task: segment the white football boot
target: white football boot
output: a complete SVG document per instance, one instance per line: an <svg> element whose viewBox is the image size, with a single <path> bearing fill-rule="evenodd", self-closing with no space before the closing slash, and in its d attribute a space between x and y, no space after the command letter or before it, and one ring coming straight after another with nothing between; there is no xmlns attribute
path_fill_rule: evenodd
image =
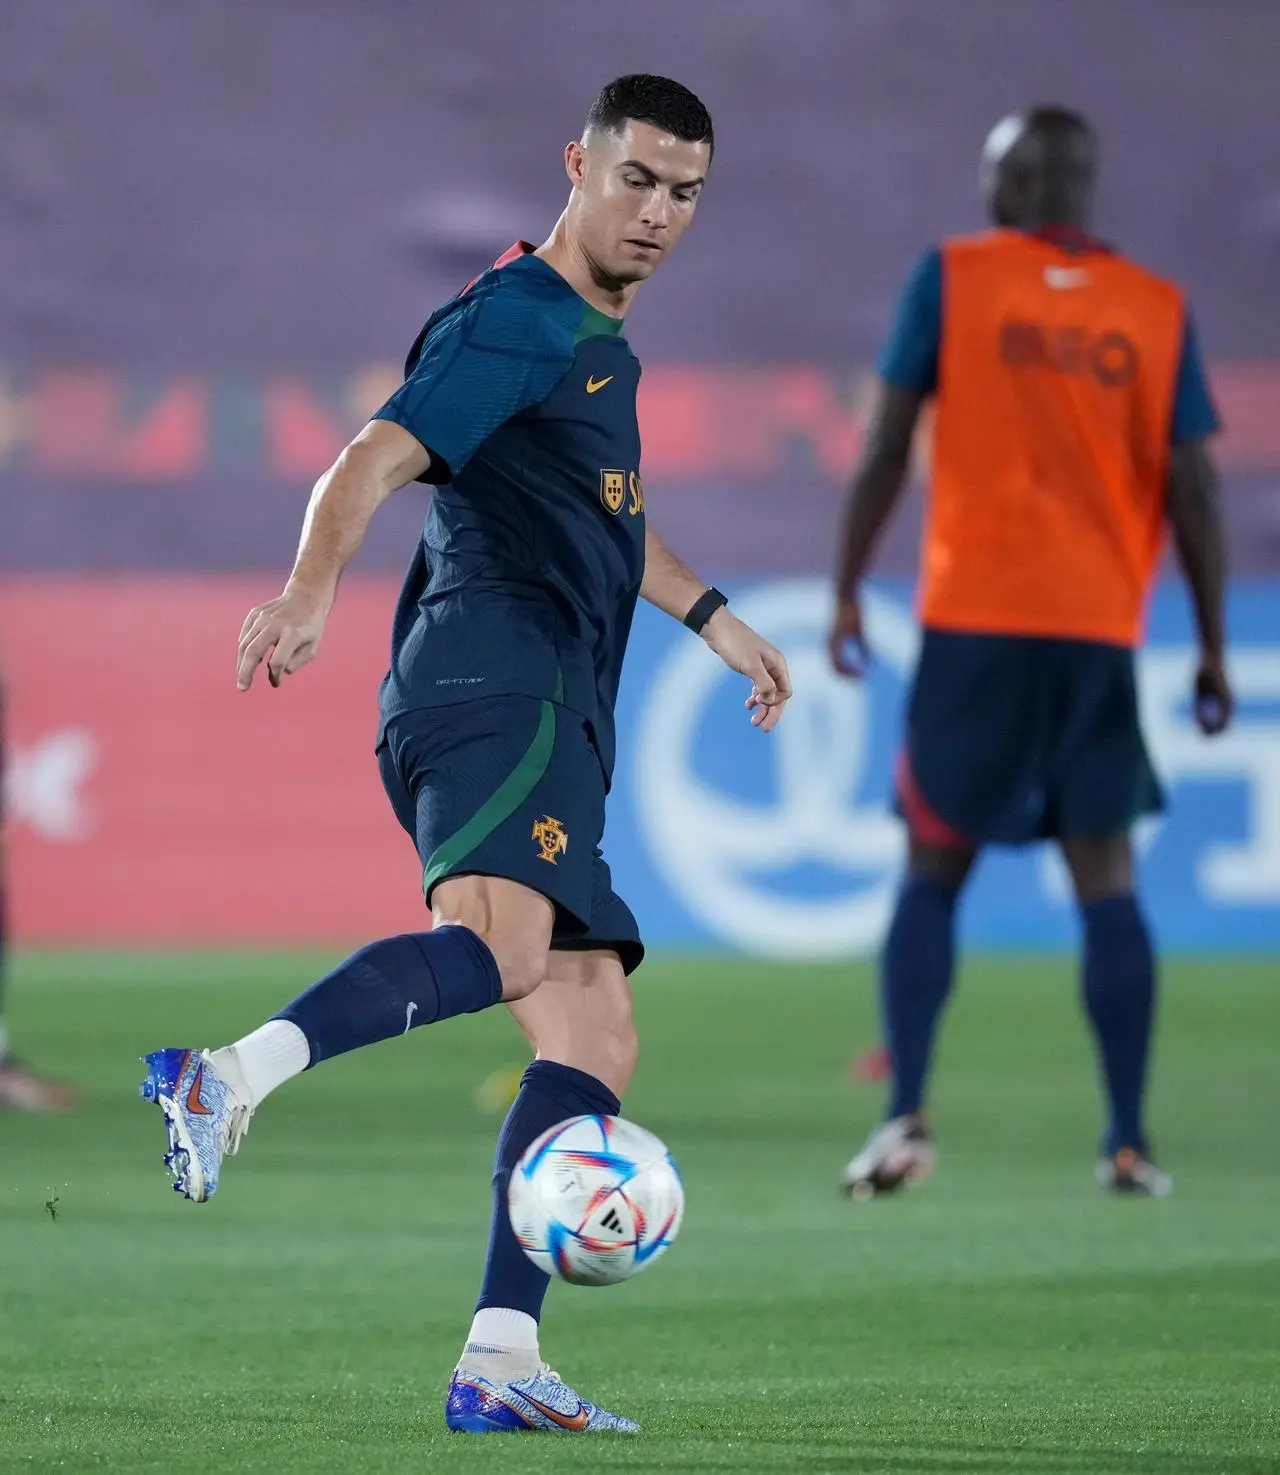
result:
<svg viewBox="0 0 1280 1475"><path fill-rule="evenodd" d="M933 1170L936 1160L936 1151L922 1113L888 1119L873 1130L862 1149L845 1167L841 1180L844 1191L854 1199L865 1200L923 1182Z"/></svg>

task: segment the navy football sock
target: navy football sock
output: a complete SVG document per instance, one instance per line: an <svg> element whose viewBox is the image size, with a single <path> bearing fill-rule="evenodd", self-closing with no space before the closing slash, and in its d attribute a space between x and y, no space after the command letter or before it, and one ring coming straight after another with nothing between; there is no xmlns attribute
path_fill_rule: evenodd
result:
<svg viewBox="0 0 1280 1475"><path fill-rule="evenodd" d="M406 1032L411 1028L486 1008L500 1001L502 986L498 967L486 943L468 928L451 924L426 933L390 937L362 948L273 1017L293 1023L305 1034L310 1048L310 1065Z"/></svg>
<svg viewBox="0 0 1280 1475"><path fill-rule="evenodd" d="M1082 906L1084 929L1083 1001L1097 1041L1112 1116L1103 1149L1110 1154L1125 1146L1148 1152L1143 1130L1142 1109L1155 999L1155 960L1147 925L1132 895L1117 895Z"/></svg>
<svg viewBox="0 0 1280 1475"><path fill-rule="evenodd" d="M908 877L901 892L883 950L881 984L885 1039L893 1068L893 1085L888 1114L891 1119L921 1110L937 1024L952 984L954 961L953 921L957 890L927 877Z"/></svg>
<svg viewBox="0 0 1280 1475"><path fill-rule="evenodd" d="M498 1138L493 1173L493 1198L488 1251L477 1309L505 1306L538 1319L550 1279L522 1251L510 1226L507 1204L508 1181L522 1154L537 1137L566 1118L586 1114L618 1116L622 1104L603 1082L587 1073L557 1062L537 1060L524 1072L519 1093L509 1111Z"/></svg>

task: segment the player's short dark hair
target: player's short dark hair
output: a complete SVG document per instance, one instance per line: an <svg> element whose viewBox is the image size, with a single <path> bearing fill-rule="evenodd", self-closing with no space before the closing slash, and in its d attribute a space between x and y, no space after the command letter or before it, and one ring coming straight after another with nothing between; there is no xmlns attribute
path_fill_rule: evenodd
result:
<svg viewBox="0 0 1280 1475"><path fill-rule="evenodd" d="M1027 131L1039 135L1049 141L1061 142L1074 137L1084 141L1096 154L1097 146L1097 135L1092 125L1084 114L1072 108L1055 105L1034 107L1025 115Z"/></svg>
<svg viewBox="0 0 1280 1475"><path fill-rule="evenodd" d="M631 74L614 79L602 88L592 105L587 117L586 128L620 133L629 120L646 123L683 141L698 143L706 142L714 153L714 131L711 117L706 107L694 93L674 80L653 74Z"/></svg>
<svg viewBox="0 0 1280 1475"><path fill-rule="evenodd" d="M1048 132L1074 132L1092 136L1094 131L1087 118L1076 109L1059 105L1041 105L1031 108L1026 115L1027 125L1030 129Z"/></svg>

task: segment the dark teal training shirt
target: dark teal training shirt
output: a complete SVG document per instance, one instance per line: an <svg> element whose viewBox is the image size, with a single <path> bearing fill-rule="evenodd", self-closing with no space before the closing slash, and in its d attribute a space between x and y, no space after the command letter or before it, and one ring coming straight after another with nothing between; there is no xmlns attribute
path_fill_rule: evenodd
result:
<svg viewBox="0 0 1280 1475"><path fill-rule="evenodd" d="M375 416L403 426L429 450L434 464L426 479L437 483L394 616L390 668L381 690L382 722L405 712L493 696L520 695L562 702L589 723L608 780L615 756L614 709L621 668L644 568L644 508L636 402L640 367L622 332L622 323L588 304L523 242L428 319L408 358L405 383Z"/></svg>

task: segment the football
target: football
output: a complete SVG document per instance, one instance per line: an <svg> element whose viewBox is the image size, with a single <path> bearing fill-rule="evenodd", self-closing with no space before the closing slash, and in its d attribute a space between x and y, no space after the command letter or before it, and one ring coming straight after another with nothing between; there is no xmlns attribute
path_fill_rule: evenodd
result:
<svg viewBox="0 0 1280 1475"><path fill-rule="evenodd" d="M557 1124L532 1142L511 1176L508 1193L509 1216L516 1238L530 1259L545 1271L574 1284L600 1286L623 1281L653 1263L676 1239L684 1209L683 1186L675 1164L664 1143L650 1132L622 1118L587 1114Z"/></svg>

